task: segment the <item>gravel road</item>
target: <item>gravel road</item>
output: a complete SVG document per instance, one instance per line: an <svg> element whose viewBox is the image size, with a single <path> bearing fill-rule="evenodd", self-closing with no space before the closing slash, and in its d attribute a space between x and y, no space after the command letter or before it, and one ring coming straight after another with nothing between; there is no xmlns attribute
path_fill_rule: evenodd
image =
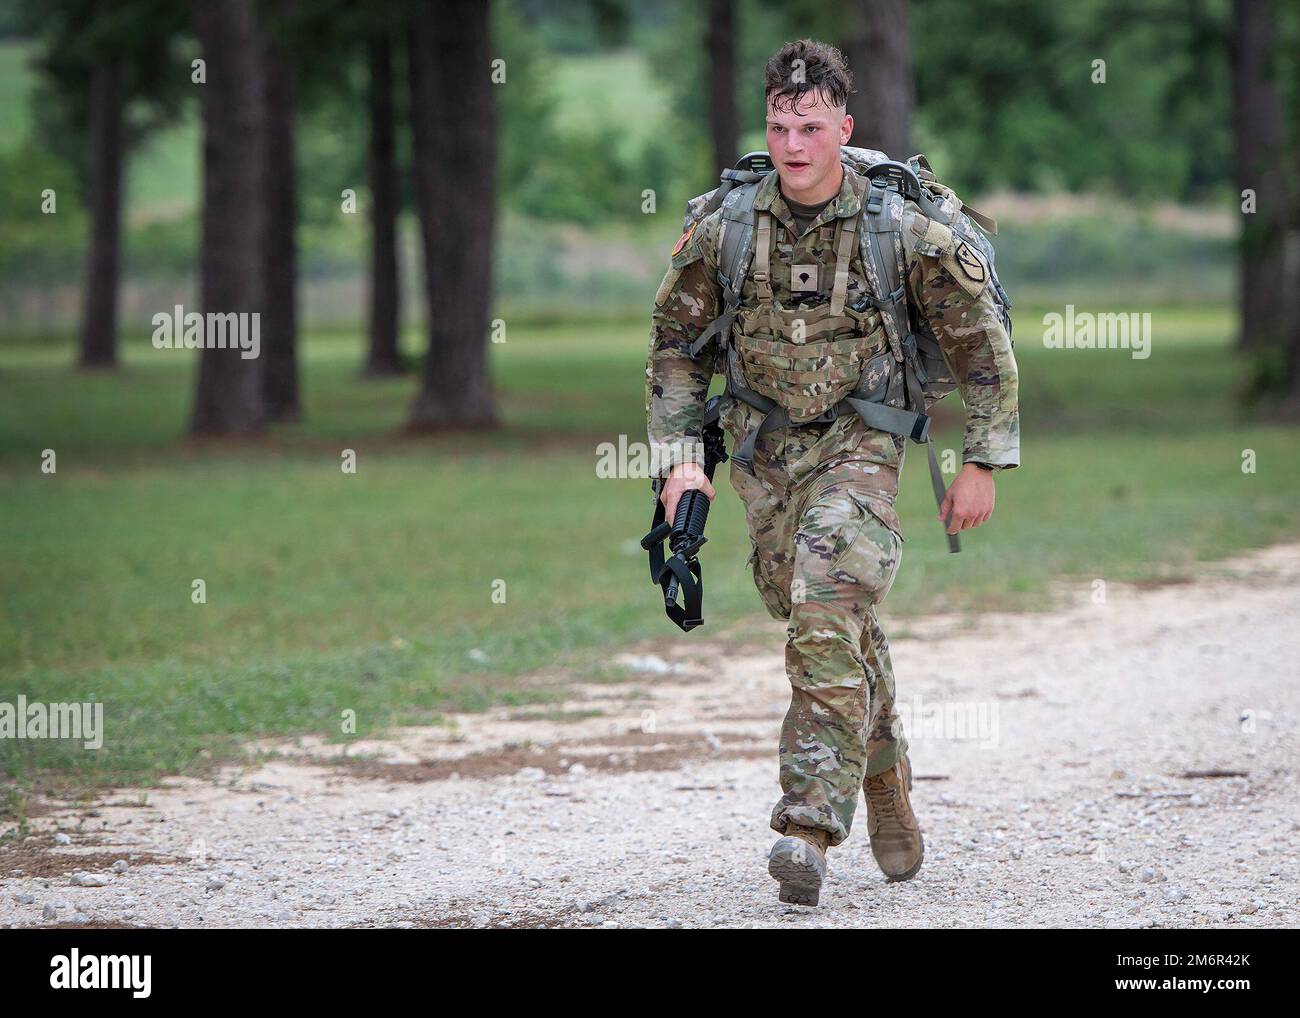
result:
<svg viewBox="0 0 1300 1018"><path fill-rule="evenodd" d="M224 769L211 779L177 779L148 791L109 789L94 803L36 805L26 841L0 850L0 925L240 927L465 926L1295 927L1300 889L1300 543L1208 565L1194 582L1134 586L1110 583L1101 604L1091 582L1060 588L1062 608L1047 613L899 619L884 614L885 631L909 629L892 650L915 774L914 803L926 840L925 866L909 883L887 884L871 858L862 806L856 833L829 854L830 875L815 910L782 905L765 868L770 808L777 797L776 736L788 699L778 622L768 643L729 657L702 633L629 650L620 660L636 674L628 684L578 684L563 713L515 710L454 717L449 726L405 729L348 751L310 739L262 743L282 755L260 766Z"/></svg>

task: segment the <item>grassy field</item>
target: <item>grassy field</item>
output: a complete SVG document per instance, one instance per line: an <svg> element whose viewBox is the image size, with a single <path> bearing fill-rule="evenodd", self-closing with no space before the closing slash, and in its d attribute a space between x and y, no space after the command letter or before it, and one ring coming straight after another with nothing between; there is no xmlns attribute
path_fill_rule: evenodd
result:
<svg viewBox="0 0 1300 1018"><path fill-rule="evenodd" d="M0 743L4 772L27 782L46 769L71 781L140 780L230 757L240 736L308 732L339 737L340 711L356 710L360 737L395 723L429 722L443 711L552 702L563 693L558 667L575 679L617 680L609 652L639 640L690 642L661 615L637 541L649 523L648 483L641 479L600 480L594 467L598 442L642 438L644 325L512 330L509 342L492 348L504 427L491 434L414 438L400 432L415 380L364 382L355 378L357 335L312 335L305 346L306 421L251 443L194 444L183 437L195 366L187 354L155 351L139 336L127 343L125 369L115 376L76 374L68 345L0 344L0 499L6 539L0 547L0 700L102 701L109 730L104 749L91 753L55 740ZM909 615L941 608L1043 608L1050 580L1181 576L1199 561L1300 534L1294 503L1300 488L1294 430L1242 421L1233 401L1241 370L1226 346L1233 322L1226 311L1157 310L1151 359L1134 361L1125 351L1048 351L1036 342L1042 313L1023 308L1018 317L1024 465L999 481L997 513L954 557L946 555L918 449L909 457L900 505L907 536L904 564L884 612L891 631L904 632ZM704 559L709 584L704 639L727 629L741 638L769 624L743 567L748 545L740 507L724 480ZM960 441L958 403L938 435L940 448ZM357 474L340 470L342 450L357 452ZM57 473L39 470L44 449L57 453ZM191 603L193 580L206 582L206 604ZM1256 450L1257 473L1240 469L1246 448ZM505 604L492 599L496 580L505 581Z"/></svg>

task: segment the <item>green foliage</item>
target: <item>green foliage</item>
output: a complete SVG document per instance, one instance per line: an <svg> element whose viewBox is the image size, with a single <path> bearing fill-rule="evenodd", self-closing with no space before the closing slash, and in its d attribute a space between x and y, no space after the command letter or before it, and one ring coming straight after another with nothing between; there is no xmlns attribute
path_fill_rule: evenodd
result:
<svg viewBox="0 0 1300 1018"><path fill-rule="evenodd" d="M129 277L157 280L175 280L191 278L198 257L199 223L197 214L189 213L182 216L143 223L124 234L124 267Z"/></svg>
<svg viewBox="0 0 1300 1018"><path fill-rule="evenodd" d="M1064 6L1027 0L913 0L909 17L917 91L916 147L928 153L951 185L968 194L994 188L1083 191L1109 189L1121 194L1181 200L1219 198L1232 177L1228 0L1150 0L1138 7L1115 0L1085 0ZM691 195L716 175L708 143L704 7L674 4L671 21L645 45L652 65L668 93L674 123L673 144L683 166L682 179L697 184ZM799 0L780 4L743 0L738 5L738 102L745 147L762 146L762 66L767 57L787 39L809 35L842 45L843 19L835 6ZM1106 60L1106 84L1092 84L1092 60ZM1294 12L1282 12L1282 27L1288 31ZM1291 59L1287 57L1278 76L1285 84Z"/></svg>
<svg viewBox="0 0 1300 1018"><path fill-rule="evenodd" d="M620 159L610 146L608 137L598 127L587 131L573 131L554 137L545 148L545 156L534 161L529 173L521 179L512 197L514 206L542 219L560 219L594 226L614 213L622 218L638 211L640 176L633 165ZM601 172L588 179L581 188L575 187L575 176L597 169Z"/></svg>
<svg viewBox="0 0 1300 1018"><path fill-rule="evenodd" d="M28 142L10 151L0 150L0 233L4 234L0 248L0 278L27 286L38 285L46 280L73 278L81 270L86 232L85 213L79 202L78 186L71 167L52 153ZM42 213L42 191L53 190L56 212L49 214Z"/></svg>
<svg viewBox="0 0 1300 1018"><path fill-rule="evenodd" d="M515 5L546 47L556 53L584 53L617 47L625 44L630 29L631 15L628 0L516 0Z"/></svg>
<svg viewBox="0 0 1300 1018"><path fill-rule="evenodd" d="M96 0L20 0L25 25L37 39L38 55L34 63L40 73L32 97L34 123L42 146L61 155L75 170L84 188L86 165L87 104L96 65L108 61L120 68L128 149L161 127L174 121L189 90L189 63L194 47L182 36L188 26L188 9L169 0L121 0L107 5Z"/></svg>
<svg viewBox="0 0 1300 1018"><path fill-rule="evenodd" d="M1065 5L999 0L973 5L960 0L916 0L911 21L919 113L917 135L922 147L944 149L944 174L953 186L971 193L994 187L1084 190L1108 188L1120 193L1180 199L1206 198L1229 182L1231 172L1227 0L1213 0L1189 5L1179 0L1152 0L1138 7L1109 0L1091 0ZM1105 84L1092 82L1093 60L1105 60Z"/></svg>
<svg viewBox="0 0 1300 1018"><path fill-rule="evenodd" d="M538 36L517 13L515 3L499 3L493 5L493 48L505 62L506 82L496 88L500 129L498 136L498 186L507 205L520 208L524 201L520 196L540 164L554 161L551 150L553 123L557 100L552 84L557 59L544 48Z"/></svg>
<svg viewBox="0 0 1300 1018"><path fill-rule="evenodd" d="M295 130L296 156L300 177L298 196L300 223L315 227L331 227L349 236L354 232L345 220L365 217L368 198L367 152L369 144L365 87L365 66L355 55L340 66L338 92L299 112ZM356 217L341 214L344 188L356 191L358 212ZM398 132L404 141L407 134ZM400 150L405 157L405 145Z"/></svg>

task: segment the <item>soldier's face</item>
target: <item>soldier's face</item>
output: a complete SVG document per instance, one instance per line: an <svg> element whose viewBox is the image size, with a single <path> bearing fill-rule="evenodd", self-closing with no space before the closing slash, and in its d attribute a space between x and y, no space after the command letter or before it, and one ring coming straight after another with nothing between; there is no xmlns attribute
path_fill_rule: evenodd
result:
<svg viewBox="0 0 1300 1018"><path fill-rule="evenodd" d="M802 96L793 111L787 106L778 110L769 102L767 109L767 145L785 190L793 196L803 194L817 197L832 184L838 189L839 148L851 138L853 121L846 113L844 107L828 107L824 102L820 90L813 90Z"/></svg>

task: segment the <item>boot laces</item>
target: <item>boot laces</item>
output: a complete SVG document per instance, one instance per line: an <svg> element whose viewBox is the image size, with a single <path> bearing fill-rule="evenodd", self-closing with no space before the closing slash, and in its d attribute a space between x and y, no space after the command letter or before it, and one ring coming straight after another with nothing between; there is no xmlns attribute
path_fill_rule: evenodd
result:
<svg viewBox="0 0 1300 1018"><path fill-rule="evenodd" d="M873 779L868 779L866 789L868 800L873 812L878 816L892 815L896 819L901 819L898 810L899 791L878 777Z"/></svg>

